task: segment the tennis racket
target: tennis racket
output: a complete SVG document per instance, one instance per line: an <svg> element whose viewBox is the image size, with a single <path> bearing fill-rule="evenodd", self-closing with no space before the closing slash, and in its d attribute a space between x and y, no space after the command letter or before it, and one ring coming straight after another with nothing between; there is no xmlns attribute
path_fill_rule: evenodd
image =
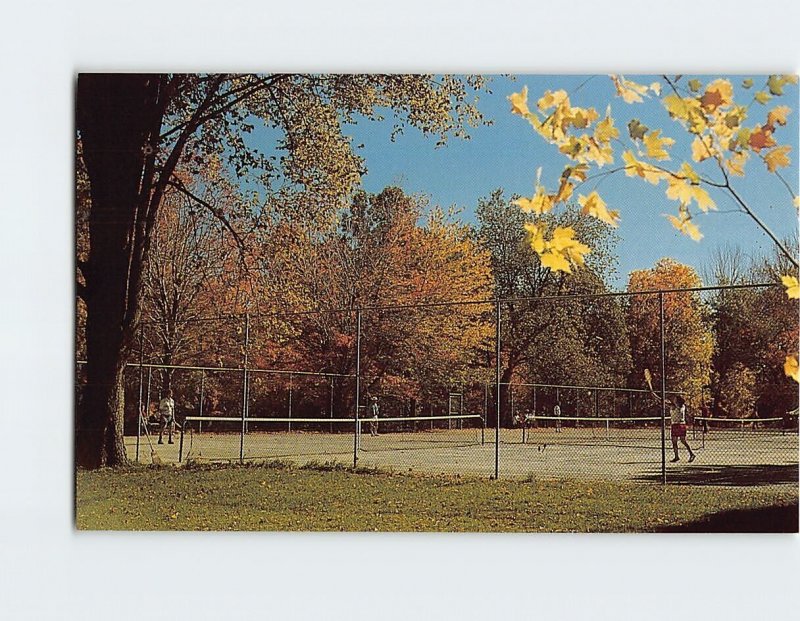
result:
<svg viewBox="0 0 800 621"><path fill-rule="evenodd" d="M644 371L644 375L645 381L651 392L655 392L653 386L652 381L652 377L651 373L649 369L645 368Z"/></svg>

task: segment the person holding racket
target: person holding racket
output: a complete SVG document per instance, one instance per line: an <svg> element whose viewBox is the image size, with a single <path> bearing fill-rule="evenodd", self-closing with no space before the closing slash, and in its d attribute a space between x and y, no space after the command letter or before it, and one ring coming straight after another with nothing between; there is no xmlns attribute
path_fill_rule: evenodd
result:
<svg viewBox="0 0 800 621"><path fill-rule="evenodd" d="M372 396L370 409L371 411L370 428L370 432L371 436L377 436L379 435L378 431L379 407L377 396Z"/></svg>
<svg viewBox="0 0 800 621"><path fill-rule="evenodd" d="M685 401L681 395L676 395L674 402L666 398L664 404L669 412L671 423L671 431L670 435L674 453L674 457L669 461L674 462L679 462L678 441L680 441L686 448L689 453L688 463L694 462L696 456L686 439L686 433L687 429L686 420L686 406ZM662 398L653 390L650 372L646 368L645 373L645 378L652 394L659 402Z"/></svg>
<svg viewBox="0 0 800 621"><path fill-rule="evenodd" d="M158 443L163 445L163 434L166 428L168 432L168 444L174 444L173 435L175 427L175 403L173 397L172 391L168 390L165 396L161 401L159 405L160 421L160 426Z"/></svg>

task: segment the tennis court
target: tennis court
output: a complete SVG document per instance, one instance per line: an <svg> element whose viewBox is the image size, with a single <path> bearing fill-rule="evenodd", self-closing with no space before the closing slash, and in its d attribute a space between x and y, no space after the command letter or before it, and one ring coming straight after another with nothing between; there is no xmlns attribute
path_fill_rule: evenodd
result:
<svg viewBox="0 0 800 621"><path fill-rule="evenodd" d="M536 420L536 426L500 430L500 444L496 456L495 429L484 429L480 416L448 417L380 420L378 435L370 435L369 420L362 420L358 443L358 465L410 472L493 477L496 457L502 478L645 480L661 476L661 427L651 419L622 420L600 419L567 420L557 429L552 420ZM206 420L203 432L197 419L190 420L182 439L178 433L173 444L152 445L164 463L261 461L282 460L298 464L334 462L352 466L355 440L353 419L247 419L246 432L242 434L242 419ZM667 478L684 478L693 474L723 470L734 474L726 478L726 484L736 485L737 471L742 473L742 485L752 484L753 469L764 469L763 484L788 484L787 477L797 486L798 432L777 427L731 424L703 430L702 426L690 430L687 438L698 458L690 465L684 448L680 448L681 462L669 463L672 453L668 430L666 440ZM139 438L139 461L150 463L151 453L146 437ZM125 438L131 459L136 458L136 436ZM771 470L782 474L770 478ZM695 483L708 483L700 477Z"/></svg>

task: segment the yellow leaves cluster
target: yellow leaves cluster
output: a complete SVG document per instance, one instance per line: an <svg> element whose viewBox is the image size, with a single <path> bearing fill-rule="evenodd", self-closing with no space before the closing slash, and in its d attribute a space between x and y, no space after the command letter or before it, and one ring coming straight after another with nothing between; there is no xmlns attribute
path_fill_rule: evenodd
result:
<svg viewBox="0 0 800 621"><path fill-rule="evenodd" d="M674 139L666 137L661 139L660 134L660 130L654 130L645 136L643 141L647 152L648 157L658 160L669 160L669 154L665 149L675 143Z"/></svg>
<svg viewBox="0 0 800 621"><path fill-rule="evenodd" d="M800 283L798 282L798 278L794 276L787 275L781 277L782 282L785 288L788 299L800 299Z"/></svg>
<svg viewBox="0 0 800 621"><path fill-rule="evenodd" d="M764 160L769 171L770 172L774 172L779 167L787 167L791 164L788 154L791 149L787 144L776 148L772 150L764 156Z"/></svg>
<svg viewBox="0 0 800 621"><path fill-rule="evenodd" d="M648 90L652 90L657 95L659 95L661 87L659 83L655 82L648 87L626 79L622 76L618 75L610 75L611 79L614 84L617 94L627 103L639 103L643 102L643 96L647 96Z"/></svg>
<svg viewBox="0 0 800 621"><path fill-rule="evenodd" d="M609 142L620 135L614 125L609 113L594 129L593 133L584 133L580 135L570 134L570 129L581 130L589 129L599 117L596 109L572 106L568 94L564 90L548 91L537 101L537 111L531 111L527 102L528 92L526 86L518 93L513 93L509 98L512 113L525 117L540 135L558 147L561 152L579 163L594 163L600 166L613 163L613 153Z"/></svg>
<svg viewBox="0 0 800 621"><path fill-rule="evenodd" d="M699 229L692 221L692 217L685 205L681 205L679 209L679 215L678 217L668 214L664 214L673 226L682 233L688 236L695 241L700 241L703 237L703 236Z"/></svg>
<svg viewBox="0 0 800 621"><path fill-rule="evenodd" d="M791 378L800 383L800 366L798 363L798 358L793 355L788 355L785 360L784 365L784 369L785 375Z"/></svg>
<svg viewBox="0 0 800 621"><path fill-rule="evenodd" d="M616 228L619 222L619 212L614 210L608 210L606 204L595 190L587 196L580 195L578 201L582 208L581 213L584 215L589 215L598 219Z"/></svg>
<svg viewBox="0 0 800 621"><path fill-rule="evenodd" d="M622 157L625 164L625 171L627 176L638 176L642 178L653 185L657 185L660 181L667 173L644 162L637 160L629 149L623 153Z"/></svg>
<svg viewBox="0 0 800 621"><path fill-rule="evenodd" d="M571 266L581 267L585 264L584 255L589 253L591 249L576 239L574 230L570 227L556 227L550 240L545 240L545 226L527 222L524 227L528 234L529 242L534 251L540 256L542 266L555 271L560 271L571 274Z"/></svg>

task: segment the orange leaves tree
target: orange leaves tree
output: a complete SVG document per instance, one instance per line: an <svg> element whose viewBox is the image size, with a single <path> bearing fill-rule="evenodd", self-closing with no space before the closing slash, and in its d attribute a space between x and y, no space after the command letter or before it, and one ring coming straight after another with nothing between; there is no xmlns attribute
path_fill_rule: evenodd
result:
<svg viewBox="0 0 800 621"><path fill-rule="evenodd" d="M296 222L275 227L274 251L263 274L270 283L264 287L276 297L274 304L322 312L285 317L273 326L276 334L281 331L286 343L282 359L300 368L345 374L356 372L355 309L362 308L362 371L365 391L390 393L408 398L435 399L445 391L468 381L474 375L478 350L490 348L491 326L484 316L487 307L449 306L418 308L380 308L393 305L407 306L459 300L486 299L491 293L491 275L488 254L473 240L470 229L437 208L427 209L423 199L406 195L397 188L388 188L374 196L360 191L327 228L309 227Z"/></svg>
<svg viewBox="0 0 800 621"><path fill-rule="evenodd" d="M666 386L669 390L685 392L696 406L705 387L709 384L714 341L705 306L696 292L663 293L664 311ZM632 295L628 302L627 319L634 373L631 381L632 385L640 385L642 369L649 369L653 372L654 384L660 385L660 313L658 295ZM700 286L700 279L694 270L671 259L660 259L652 269L631 272L627 290L631 292L665 289L682 289Z"/></svg>
<svg viewBox="0 0 800 621"><path fill-rule="evenodd" d="M763 165L786 190L786 204L800 207L796 192L781 175L781 169L790 165L790 146L780 143L781 134L792 130L787 125L791 109L779 101L787 85L798 83L796 75L769 75L761 85L748 78L738 85L740 98L735 98L735 86L729 79L687 80L680 76L666 76L646 86L617 75L611 75L614 94L624 102L634 106L656 100L677 124L677 135L671 127L648 128L635 113L622 120L612 115L611 98L604 114L591 107L574 106L570 94L563 90L547 91L533 105L529 105L527 87L510 96L511 111L527 120L536 132L569 160L557 183L548 186L537 177L534 197L521 199L519 205L537 217L566 202L577 192L583 215L616 225L622 215L604 202L596 182L618 172L664 188L667 197L677 203L676 213L665 215L676 229L698 242L703 236L693 216L717 208L713 193L724 193L769 237L787 260L790 269L780 277L789 298L800 298L797 275L798 259L764 222L753 205L747 203L736 188L735 179L746 176L747 165ZM549 237L534 223L529 226L531 246L553 270L568 271L570 266L580 266L589 247L567 231L553 231ZM671 160L677 136L691 152L691 161L675 163ZM793 350L786 358L787 367L797 368L797 358Z"/></svg>
<svg viewBox="0 0 800 621"><path fill-rule="evenodd" d="M169 186L191 197L195 195L175 176L180 164L191 177L218 161L228 178L250 183L268 196L312 190L317 197L307 217L323 216L340 205L359 182L365 166L342 127L358 118L379 119L383 110L391 110L397 120L397 132L410 125L445 142L449 137L466 135L467 126L482 122L470 93L485 87L483 79L425 75L165 74L81 74L77 84L76 125L89 186L88 254L78 260L77 292L86 305L87 383L76 421L76 464L92 468L126 463L122 425L124 403L123 370L141 312L142 280L154 229ZM238 206L244 216L252 211L246 202ZM261 141L246 138L260 131Z"/></svg>

